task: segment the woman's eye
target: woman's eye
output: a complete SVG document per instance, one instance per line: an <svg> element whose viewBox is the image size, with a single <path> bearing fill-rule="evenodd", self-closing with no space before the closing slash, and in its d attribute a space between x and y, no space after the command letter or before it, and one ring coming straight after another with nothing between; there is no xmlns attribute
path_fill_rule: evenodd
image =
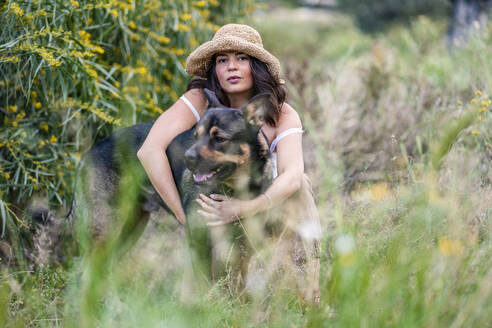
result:
<svg viewBox="0 0 492 328"><path fill-rule="evenodd" d="M240 57L239 60L249 60L249 57L245 56L244 57Z"/></svg>
<svg viewBox="0 0 492 328"><path fill-rule="evenodd" d="M227 60L223 59L219 59L218 58L217 63L223 63Z"/></svg>

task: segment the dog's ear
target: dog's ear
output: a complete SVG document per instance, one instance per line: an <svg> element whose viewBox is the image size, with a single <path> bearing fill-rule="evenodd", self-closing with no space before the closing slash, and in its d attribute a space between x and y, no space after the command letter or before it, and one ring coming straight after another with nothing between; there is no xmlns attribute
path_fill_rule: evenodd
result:
<svg viewBox="0 0 492 328"><path fill-rule="evenodd" d="M222 108L220 107L225 107L218 99L215 93L212 91L206 88L203 89L203 90L208 101L208 108L213 108L211 107L218 108L216 107Z"/></svg>
<svg viewBox="0 0 492 328"><path fill-rule="evenodd" d="M247 104L242 107L242 111L243 115L248 123L255 126L260 126L264 124L266 112L271 104L269 101L270 95L267 93L263 93L258 95L257 95L250 99Z"/></svg>

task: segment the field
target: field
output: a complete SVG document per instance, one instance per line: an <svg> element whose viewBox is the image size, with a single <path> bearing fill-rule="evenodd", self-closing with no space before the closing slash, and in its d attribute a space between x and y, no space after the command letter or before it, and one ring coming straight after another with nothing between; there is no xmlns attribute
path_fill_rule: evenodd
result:
<svg viewBox="0 0 492 328"><path fill-rule="evenodd" d="M0 326L46 326L275 327L490 327L492 323L492 105L492 26L488 26L465 44L449 48L445 39L446 22L420 16L407 25L395 25L380 34L366 34L357 29L349 17L338 13L276 8L273 12L256 12L248 22L260 31L265 47L280 58L289 93L289 102L300 114L305 128L304 155L306 170L312 179L323 228L321 259L321 303L319 307L301 304L294 291L288 288L269 294L268 289L258 297L245 302L228 293L224 282L220 282L204 295L195 295L185 300L181 297L183 268L187 264L184 232L172 218L157 213L134 249L123 260L108 265L104 256L87 259L71 258L52 264L4 267L0 284ZM163 104L154 101L138 119L148 119L157 115L152 109ZM132 115L121 114L124 123ZM141 101L151 101L141 94ZM48 165L56 169L56 161ZM183 84L175 86L181 92Z"/></svg>

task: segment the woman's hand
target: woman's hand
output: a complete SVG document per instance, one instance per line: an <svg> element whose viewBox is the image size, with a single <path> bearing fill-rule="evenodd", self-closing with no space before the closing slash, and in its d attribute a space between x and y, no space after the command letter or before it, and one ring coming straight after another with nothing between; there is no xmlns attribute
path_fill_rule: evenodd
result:
<svg viewBox="0 0 492 328"><path fill-rule="evenodd" d="M232 198L222 195L213 194L208 197L201 193L199 198L196 200L203 209L198 210L197 213L211 220L206 224L209 226L217 226L240 220L241 217L246 215L250 210L251 201L244 201Z"/></svg>

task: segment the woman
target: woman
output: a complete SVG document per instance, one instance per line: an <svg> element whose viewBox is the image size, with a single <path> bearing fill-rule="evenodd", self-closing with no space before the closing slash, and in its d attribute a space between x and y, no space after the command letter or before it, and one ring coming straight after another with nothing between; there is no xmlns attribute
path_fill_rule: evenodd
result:
<svg viewBox="0 0 492 328"><path fill-rule="evenodd" d="M283 202L295 193L296 197L289 200L281 206L288 213L303 219L302 224L297 224L295 236L287 242L287 248L293 249L294 262L304 262L305 257L299 258L296 249L296 235L301 239L300 244L311 245L305 249L312 261L300 271L299 282L304 299L319 302L318 276L319 272L318 241L320 236L318 216L308 181L304 173L302 149L302 128L300 118L294 109L285 102L286 92L282 81L279 77L280 65L278 60L263 48L261 38L257 31L246 25L228 24L219 29L212 40L203 44L190 54L186 63L186 72L197 77L189 82L187 92L173 105L158 118L138 153L138 157L154 186L164 201L182 223L186 224L186 218L165 151L170 142L180 133L193 127L204 113L207 107L207 101L202 89L207 88L215 92L218 99L225 105L231 108L240 108L254 95L265 92L270 93L271 105L265 116L265 123L261 128L269 141L274 164L274 180L270 187L262 194L254 199L246 200L233 199L220 195L201 195L197 201L201 206L200 214L210 220L209 225L220 225L267 210Z"/></svg>
<svg viewBox="0 0 492 328"><path fill-rule="evenodd" d="M302 151L302 128L300 119L297 113L291 106L284 102L286 94L283 82L279 77L280 65L278 60L263 48L261 38L257 31L247 25L229 24L219 29L212 40L203 44L190 54L186 63L186 71L190 74L199 77L191 80L188 86L188 91L173 105L158 118L137 155L156 190L181 223L185 223L186 219L165 151L169 144L176 135L193 127L207 108L207 101L203 92L205 87L215 92L219 100L225 105L232 108L240 108L252 96L265 91L271 93L271 110L267 113L266 122L262 129L270 142L272 154L276 159L278 175L265 193L254 199L246 200L229 199L221 195L201 195L198 201L202 208L198 213L210 219L212 225L229 222L235 218L249 216L268 209L280 203L297 191L301 186L304 171Z"/></svg>

